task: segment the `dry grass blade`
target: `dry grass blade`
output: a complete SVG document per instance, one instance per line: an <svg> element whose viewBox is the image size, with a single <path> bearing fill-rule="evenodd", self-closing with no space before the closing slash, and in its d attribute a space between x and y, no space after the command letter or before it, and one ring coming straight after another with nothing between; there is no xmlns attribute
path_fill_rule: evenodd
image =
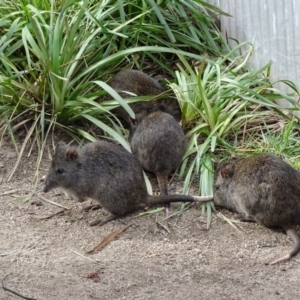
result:
<svg viewBox="0 0 300 300"><path fill-rule="evenodd" d="M31 119L26 119L22 121L13 126L12 127L12 132L16 132L16 130L25 124L31 121Z"/></svg>
<svg viewBox="0 0 300 300"><path fill-rule="evenodd" d="M31 136L33 132L36 127L37 121L38 123L38 117L32 125L28 132L22 145L17 159L15 164L12 170L7 179L7 181L10 181L19 164L26 146L28 141Z"/></svg>
<svg viewBox="0 0 300 300"><path fill-rule="evenodd" d="M232 219L230 219L223 215L223 214L219 212L218 211L216 215L219 217L219 218L224 220L228 223L239 232L241 233L243 231L235 225L234 222L236 222L236 223L240 221L236 221Z"/></svg>
<svg viewBox="0 0 300 300"><path fill-rule="evenodd" d="M7 253L0 253L0 257L9 256L17 252L17 250Z"/></svg>
<svg viewBox="0 0 300 300"><path fill-rule="evenodd" d="M170 234L171 233L168 227L162 223L162 222L157 219L156 222L157 224L161 226L164 230Z"/></svg>
<svg viewBox="0 0 300 300"><path fill-rule="evenodd" d="M0 195L1 196L3 196L15 193L19 191L20 190L17 189L13 190L4 192L1 194Z"/></svg>
<svg viewBox="0 0 300 300"><path fill-rule="evenodd" d="M133 224L129 224L127 225L122 227L109 234L101 243L91 250L87 252L87 254L91 254L96 252L104 247L110 242L117 236L131 226Z"/></svg>
<svg viewBox="0 0 300 300"><path fill-rule="evenodd" d="M99 264L99 261L95 260L92 259L83 255L78 252L71 249L68 249L79 256L88 260L94 263Z"/></svg>
<svg viewBox="0 0 300 300"><path fill-rule="evenodd" d="M67 207L59 204L50 200L49 200L44 197L40 195L38 197L43 201L44 201L57 206L60 207L65 208L63 209L68 210L71 209Z"/></svg>

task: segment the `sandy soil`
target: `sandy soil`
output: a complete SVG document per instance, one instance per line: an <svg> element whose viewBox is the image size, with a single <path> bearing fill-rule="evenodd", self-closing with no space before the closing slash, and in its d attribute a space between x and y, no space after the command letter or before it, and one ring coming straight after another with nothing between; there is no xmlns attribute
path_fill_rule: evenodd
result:
<svg viewBox="0 0 300 300"><path fill-rule="evenodd" d="M187 211L168 220L164 220L164 213L139 217L138 212L124 218L113 221L101 227L91 227L87 224L101 215L101 210L85 212L83 208L88 203L77 203L56 191L46 194L38 193L43 184L39 179L36 188L34 178L36 153L33 151L30 157L24 156L19 167L9 183L5 179L15 162L17 157L13 148L7 141L3 141L0 151L0 201L1 205L0 222L0 281L8 288L27 297L46 300L63 299L173 299L297 299L300 293L299 282L299 255L288 262L273 266L266 264L288 252L292 249L292 243L282 231L274 231L252 223L237 223L241 230L237 231L214 213L210 230L206 230L206 216L201 215L200 205L192 205ZM133 224L129 228L96 254L86 254L109 234L125 224ZM41 199L39 195L70 208L61 214L53 215L62 209ZM20 297L0 288L0 299L20 299ZM46 174L50 162L45 158L40 169L39 178ZM171 184L171 190L180 189L181 183L173 180ZM220 211L228 217L234 219L234 214L224 210ZM173 212L178 205L172 204ZM47 216L53 216L48 219L40 219Z"/></svg>

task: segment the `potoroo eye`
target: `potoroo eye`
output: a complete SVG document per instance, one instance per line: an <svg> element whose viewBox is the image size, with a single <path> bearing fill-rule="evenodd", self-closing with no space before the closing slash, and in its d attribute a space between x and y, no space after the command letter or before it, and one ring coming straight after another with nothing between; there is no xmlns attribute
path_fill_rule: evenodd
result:
<svg viewBox="0 0 300 300"><path fill-rule="evenodd" d="M56 172L59 174L60 174L64 173L64 169L60 168L59 170L58 168Z"/></svg>

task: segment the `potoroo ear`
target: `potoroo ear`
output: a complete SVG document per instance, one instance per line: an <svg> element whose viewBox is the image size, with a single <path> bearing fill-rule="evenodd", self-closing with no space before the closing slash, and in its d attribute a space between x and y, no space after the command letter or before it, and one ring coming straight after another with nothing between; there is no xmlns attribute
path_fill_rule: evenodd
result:
<svg viewBox="0 0 300 300"><path fill-rule="evenodd" d="M229 165L227 166L220 171L222 178L229 178L233 176L234 172L234 165Z"/></svg>
<svg viewBox="0 0 300 300"><path fill-rule="evenodd" d="M76 149L74 148L69 148L68 150L67 148L66 155L66 159L67 161L71 161L76 160L79 156L79 155Z"/></svg>

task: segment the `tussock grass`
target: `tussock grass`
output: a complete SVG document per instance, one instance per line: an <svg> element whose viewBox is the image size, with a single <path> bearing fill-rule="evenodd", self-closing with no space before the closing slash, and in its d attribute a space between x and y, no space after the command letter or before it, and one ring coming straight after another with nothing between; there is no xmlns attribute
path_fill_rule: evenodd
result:
<svg viewBox="0 0 300 300"><path fill-rule="evenodd" d="M39 149L38 168L49 136L54 140L55 129L63 130L79 143L85 140L95 141L95 134L116 141L130 151L125 132L111 110L120 104L130 115L135 116L127 103L137 101L150 101L149 97L134 97L123 99L107 85L113 75L123 69L130 68L141 69L150 74L162 74L169 80L165 85L174 91L181 106L183 115L182 123L190 142L178 174L185 177L184 193L188 193L192 182L199 181L199 194L212 195L215 162L233 153L268 151L273 152L287 159L291 156L299 157L297 144L299 119L291 113L300 108L294 97L299 94L298 88L291 81L280 80L294 90L292 94L286 94L275 88L269 77L271 71L271 63L258 70L249 69L248 62L253 52L251 43L242 43L231 49L222 37L214 17L225 13L203 1L153 1L111 1L76 1L14 0L0 2L0 96L0 135L8 134L15 144L18 158L9 178L13 175L24 153L29 146L29 141ZM26 135L20 149L15 141L15 133L25 126ZM285 111L275 103L279 99L285 99L291 103L293 108ZM213 206L210 202L202 207L207 211L209 222ZM242 50L246 44L250 50L243 54ZM277 124L287 124L281 127Z"/></svg>
<svg viewBox="0 0 300 300"><path fill-rule="evenodd" d="M1 54L0 61L0 86L1 94L0 103L1 135L8 134L15 143L14 132L23 125L27 127L27 135L20 149L14 144L19 154L18 163L24 152L27 142L32 139L39 148L39 154L44 152L46 138L57 129L65 131L78 141L83 139L94 140L90 127L98 127L102 135L118 142L128 149L128 143L124 138L118 122L109 110L121 104L132 116L132 112L125 101L105 83L121 68L163 69L170 74L174 74L173 68L178 52L192 59L202 59L200 53L209 53L217 55L226 45L215 27L212 16L207 13L205 8L214 8L202 1L186 1L162 2L159 7L155 1L128 1L74 1L15 0L3 1L0 7L2 37L0 41ZM88 122L90 128L80 126L83 122ZM216 14L222 13L216 9ZM38 165L42 159L40 155Z"/></svg>

